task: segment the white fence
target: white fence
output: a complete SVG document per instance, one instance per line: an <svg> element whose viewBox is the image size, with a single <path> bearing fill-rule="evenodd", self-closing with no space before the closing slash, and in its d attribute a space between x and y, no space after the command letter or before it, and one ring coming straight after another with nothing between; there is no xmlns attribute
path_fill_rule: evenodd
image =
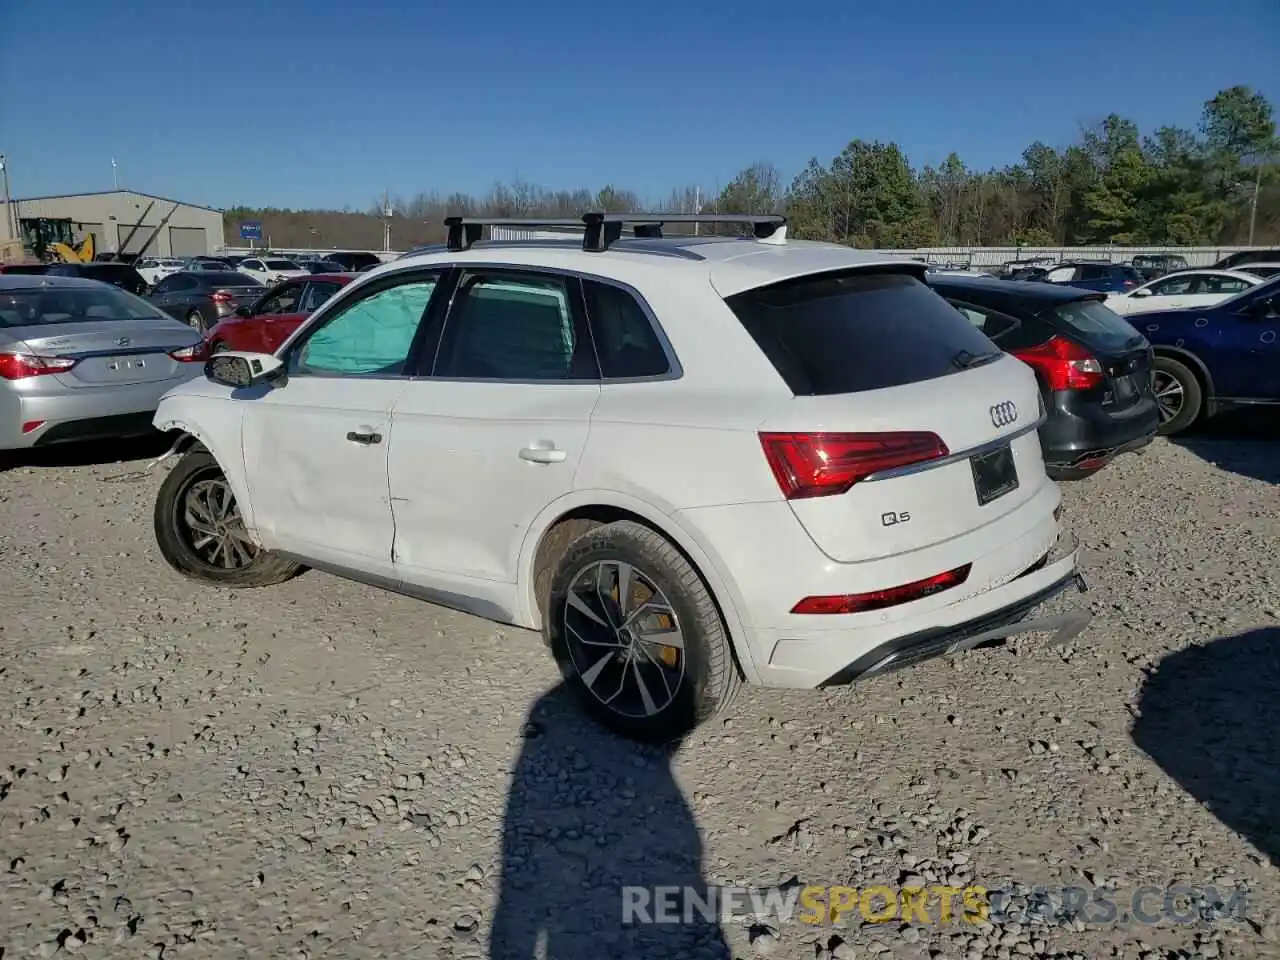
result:
<svg viewBox="0 0 1280 960"><path fill-rule="evenodd" d="M925 258L933 262L978 268L999 266L1008 262L1045 258L1058 262L1066 260L1104 260L1117 263L1130 263L1134 257L1165 254L1183 256L1191 267L1203 267L1211 265L1229 254L1246 250L1268 248L1240 246L1200 247L1150 246L1124 246L1101 245L1072 247L938 247L876 251L887 254Z"/></svg>

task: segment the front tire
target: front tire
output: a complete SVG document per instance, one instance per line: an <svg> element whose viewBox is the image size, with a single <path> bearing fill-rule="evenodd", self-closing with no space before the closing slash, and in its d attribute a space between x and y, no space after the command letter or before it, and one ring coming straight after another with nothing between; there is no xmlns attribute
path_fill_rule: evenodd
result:
<svg viewBox="0 0 1280 960"><path fill-rule="evenodd" d="M197 310L192 310L187 316L186 321L188 325L198 332L202 334L206 332L206 325L202 314Z"/></svg>
<svg viewBox="0 0 1280 960"><path fill-rule="evenodd" d="M573 541L554 571L544 619L544 635L566 680L590 715L615 732L640 741L664 743L680 740L702 722L726 708L743 683L723 621L705 582L686 558L666 538L637 522L621 521L597 527Z"/></svg>
<svg viewBox="0 0 1280 960"><path fill-rule="evenodd" d="M1153 386L1159 410L1158 434L1162 436L1171 436L1182 432L1194 424L1200 416L1203 406L1203 392L1196 374L1185 364L1171 357L1157 356L1154 363Z"/></svg>
<svg viewBox="0 0 1280 960"><path fill-rule="evenodd" d="M232 490L215 458L204 449L196 449L185 455L166 477L158 493L154 511L154 528L158 546L163 557L177 572L198 581L232 587L259 587L279 583L291 578L302 569L299 565L275 556L257 546L248 535Z"/></svg>

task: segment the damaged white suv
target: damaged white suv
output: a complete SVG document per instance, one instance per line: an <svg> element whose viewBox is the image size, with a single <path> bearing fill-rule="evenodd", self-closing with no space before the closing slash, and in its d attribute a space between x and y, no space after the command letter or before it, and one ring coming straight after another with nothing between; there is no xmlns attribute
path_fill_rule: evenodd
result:
<svg viewBox="0 0 1280 960"><path fill-rule="evenodd" d="M216 584L263 587L310 566L542 633L571 685L594 715L618 732L645 739L676 739L726 704L741 682L809 688L835 684L1025 631L1079 632L1089 620L1084 609L1034 619L1033 610L1069 586L1085 590L1073 544L1059 542L1059 490L1045 475L1036 429L1043 417L1036 377L923 284L925 265L828 244L787 241L783 218L587 214L564 239L480 240L484 226L513 221L449 219L450 242L372 270L324 304L275 354L223 353L209 361L205 377L166 394L153 421L163 431L182 431L185 455L163 483L155 508L155 531L164 558L183 574ZM662 223L693 220L750 223L749 237L662 236Z"/></svg>

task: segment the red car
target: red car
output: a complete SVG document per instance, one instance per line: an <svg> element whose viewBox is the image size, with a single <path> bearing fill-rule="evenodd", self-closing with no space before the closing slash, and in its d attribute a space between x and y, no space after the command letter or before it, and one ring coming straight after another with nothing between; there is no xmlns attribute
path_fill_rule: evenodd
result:
<svg viewBox="0 0 1280 960"><path fill-rule="evenodd" d="M242 307L236 314L216 324L205 337L211 353L233 350L265 353L272 353L321 305L359 275L352 273L334 273L295 278L274 286L250 307Z"/></svg>

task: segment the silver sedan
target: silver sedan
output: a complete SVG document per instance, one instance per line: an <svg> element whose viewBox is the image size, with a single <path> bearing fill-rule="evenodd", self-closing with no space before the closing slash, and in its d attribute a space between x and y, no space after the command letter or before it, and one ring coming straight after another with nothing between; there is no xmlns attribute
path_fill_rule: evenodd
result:
<svg viewBox="0 0 1280 960"><path fill-rule="evenodd" d="M26 448L62 442L147 435L153 431L152 416L163 393L202 374L205 349L199 332L166 315L142 299L105 283L79 278L0 274L0 450Z"/></svg>

